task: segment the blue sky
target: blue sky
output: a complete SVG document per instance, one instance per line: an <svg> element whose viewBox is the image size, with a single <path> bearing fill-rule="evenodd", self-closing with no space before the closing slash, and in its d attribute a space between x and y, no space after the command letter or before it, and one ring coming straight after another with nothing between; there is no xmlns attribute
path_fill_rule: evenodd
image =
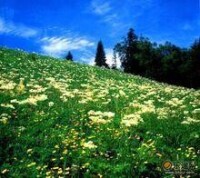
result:
<svg viewBox="0 0 200 178"><path fill-rule="evenodd" d="M189 47L194 40L200 36L200 4L199 0L125 0L121 1L117 0L0 0L0 45L15 48L19 48L27 51L50 55L58 57L63 57L70 50L77 61L89 63L91 64L94 60L97 42L102 39L108 60L112 59L112 49L117 42L121 41L131 27L135 29L137 35L142 35L158 43L163 43L169 41L182 47Z"/></svg>

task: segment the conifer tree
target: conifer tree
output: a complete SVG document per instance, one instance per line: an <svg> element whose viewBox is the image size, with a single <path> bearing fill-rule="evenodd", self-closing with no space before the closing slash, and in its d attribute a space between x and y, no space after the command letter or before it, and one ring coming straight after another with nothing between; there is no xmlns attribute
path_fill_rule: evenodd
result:
<svg viewBox="0 0 200 178"><path fill-rule="evenodd" d="M108 68L108 66L106 62L106 57L102 41L100 40L98 43L96 53L95 61L95 65L102 67L104 67Z"/></svg>
<svg viewBox="0 0 200 178"><path fill-rule="evenodd" d="M70 51L69 51L66 57L66 61L67 60L73 61L73 56Z"/></svg>
<svg viewBox="0 0 200 178"><path fill-rule="evenodd" d="M136 59L135 55L137 52L137 36L135 34L134 30L131 28L130 28L126 38L125 38L123 42L117 44L114 48L115 51L118 55L120 59L122 67L125 72L131 73L138 74L139 66L138 61Z"/></svg>

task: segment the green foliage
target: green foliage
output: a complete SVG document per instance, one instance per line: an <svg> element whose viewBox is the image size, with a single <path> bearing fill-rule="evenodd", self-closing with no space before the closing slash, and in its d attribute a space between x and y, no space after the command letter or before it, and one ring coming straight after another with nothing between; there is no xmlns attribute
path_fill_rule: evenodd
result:
<svg viewBox="0 0 200 178"><path fill-rule="evenodd" d="M190 52L190 57L191 55L190 62L191 66L190 71L190 79L191 85L195 87L195 88L199 87L200 83L200 37L197 41L196 39L195 41L191 47Z"/></svg>
<svg viewBox="0 0 200 178"><path fill-rule="evenodd" d="M164 161L169 160L173 163L177 162L181 164L185 162L195 164L194 168L187 171L200 172L199 150L200 146L199 140L200 136L200 91L167 85L137 76L125 74L118 71L78 64L67 61L61 61L48 57L36 55L37 60L33 60L30 54L23 52L0 48L0 123L0 177L125 177L174 177L161 167ZM148 50L148 42L145 42L147 46Z"/></svg>

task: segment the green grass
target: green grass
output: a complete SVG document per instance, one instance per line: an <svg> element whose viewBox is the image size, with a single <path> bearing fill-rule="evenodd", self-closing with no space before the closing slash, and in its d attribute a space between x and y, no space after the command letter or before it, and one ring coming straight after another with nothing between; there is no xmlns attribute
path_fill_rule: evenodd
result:
<svg viewBox="0 0 200 178"><path fill-rule="evenodd" d="M182 88L159 83L137 76L130 75L117 71L88 66L23 52L0 48L0 177L12 177L16 178L27 177L92 177L109 177L113 178L120 177L175 177L162 168L163 161L170 160L174 166L188 163L190 167L185 171L195 173L191 177L198 177L200 173L200 90ZM175 172L174 167L169 170Z"/></svg>

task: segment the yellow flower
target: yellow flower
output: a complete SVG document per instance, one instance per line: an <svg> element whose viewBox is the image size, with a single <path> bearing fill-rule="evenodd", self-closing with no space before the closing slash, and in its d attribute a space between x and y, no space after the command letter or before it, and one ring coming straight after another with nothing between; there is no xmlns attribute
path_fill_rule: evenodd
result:
<svg viewBox="0 0 200 178"><path fill-rule="evenodd" d="M69 152L68 151L66 148L63 152L64 156L65 155Z"/></svg>
<svg viewBox="0 0 200 178"><path fill-rule="evenodd" d="M20 93L22 93L24 91L25 87L24 82L23 84L24 80L25 79L21 78L19 83L17 87L17 91Z"/></svg>
<svg viewBox="0 0 200 178"><path fill-rule="evenodd" d="M7 124L8 120L8 118L4 117L3 116L0 120L0 122L4 123L2 124Z"/></svg>

